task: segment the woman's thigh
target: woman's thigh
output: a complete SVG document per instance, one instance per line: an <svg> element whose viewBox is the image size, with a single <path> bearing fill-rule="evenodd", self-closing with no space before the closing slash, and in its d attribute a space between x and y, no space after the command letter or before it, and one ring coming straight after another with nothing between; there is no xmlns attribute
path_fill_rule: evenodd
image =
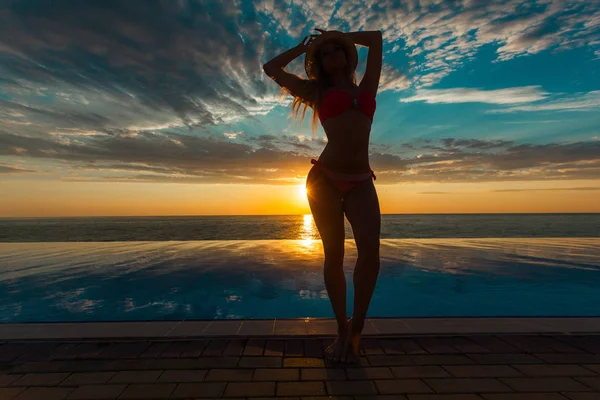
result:
<svg viewBox="0 0 600 400"><path fill-rule="evenodd" d="M369 179L360 183L350 190L344 198L344 212L352 228L358 252L373 252L379 250L379 244L381 225L380 207L376 190L373 179Z"/></svg>
<svg viewBox="0 0 600 400"><path fill-rule="evenodd" d="M323 173L313 166L308 174L306 181L306 186L309 205L316 225L322 240L326 257L330 256L339 257L343 257L345 233L343 204L342 199L338 191Z"/></svg>

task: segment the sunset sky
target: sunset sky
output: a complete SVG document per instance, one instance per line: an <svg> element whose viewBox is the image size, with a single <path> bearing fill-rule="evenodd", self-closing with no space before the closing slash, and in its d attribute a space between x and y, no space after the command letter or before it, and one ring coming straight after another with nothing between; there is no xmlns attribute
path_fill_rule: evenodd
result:
<svg viewBox="0 0 600 400"><path fill-rule="evenodd" d="M232 1L0 1L0 216L294 214L310 212L303 189L311 158L316 158L327 142L321 127L314 138L310 129L310 111L302 127L288 119L291 97L281 99L279 87L264 74L261 64L296 44L316 28L346 31L382 30L384 62L371 136L370 159L383 213L559 212L600 212L600 1L377 0L376 6L364 7L362 0ZM358 80L364 73L367 49L359 46ZM303 76L303 56L289 65L287 70Z"/></svg>

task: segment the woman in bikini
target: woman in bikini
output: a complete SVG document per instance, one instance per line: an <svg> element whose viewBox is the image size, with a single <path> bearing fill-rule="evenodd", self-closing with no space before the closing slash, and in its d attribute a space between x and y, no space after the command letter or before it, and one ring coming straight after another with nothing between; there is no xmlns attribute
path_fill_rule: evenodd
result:
<svg viewBox="0 0 600 400"><path fill-rule="evenodd" d="M315 133L319 117L328 141L318 160L311 159L313 165L307 176L306 183L309 205L324 247L324 278L329 297L338 324L338 334L334 342L325 350L326 357L332 361L347 362L358 362L361 335L380 267L379 253L380 239L380 211L377 193L373 182L376 177L370 167L368 152L369 137L376 106L375 100L382 66L382 36L380 31L347 32L316 30L320 32L307 37L297 46L275 57L263 66L265 73L294 97L291 111L298 116L300 105L304 104L302 120L309 106L313 109L312 129ZM353 275L354 293L354 305L352 317L348 320L346 313L346 281L343 269L344 245L345 237L344 214L351 225L357 248L358 256ZM360 84L356 85L355 71L358 57L355 44L369 47L366 70ZM305 69L309 79L304 79L283 70L291 61L306 52Z"/></svg>

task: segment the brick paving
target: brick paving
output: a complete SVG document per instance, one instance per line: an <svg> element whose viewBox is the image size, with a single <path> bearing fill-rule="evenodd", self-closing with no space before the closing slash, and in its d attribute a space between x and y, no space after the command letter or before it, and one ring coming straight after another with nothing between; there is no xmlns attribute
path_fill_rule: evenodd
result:
<svg viewBox="0 0 600 400"><path fill-rule="evenodd" d="M324 361L323 350L332 339L319 337L211 338L177 340L57 341L14 341L0 342L0 400L47 399L169 399L326 400L555 400L600 399L600 335L480 335L372 337L365 338L359 363L352 365L334 364Z"/></svg>

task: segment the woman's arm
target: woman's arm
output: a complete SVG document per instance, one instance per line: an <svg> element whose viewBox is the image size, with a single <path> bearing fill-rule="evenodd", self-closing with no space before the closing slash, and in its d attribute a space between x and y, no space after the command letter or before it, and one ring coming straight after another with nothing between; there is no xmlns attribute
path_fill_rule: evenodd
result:
<svg viewBox="0 0 600 400"><path fill-rule="evenodd" d="M285 90L294 96L299 97L308 102L312 102L310 81L299 77L284 70L285 66L305 52L312 39L305 44L306 36L301 43L294 47L275 57L263 65L263 69L266 74Z"/></svg>
<svg viewBox="0 0 600 400"><path fill-rule="evenodd" d="M263 69L268 73L267 70L283 69L287 65L296 58L303 54L306 50L304 45L302 43L288 50L283 53L278 55L263 65Z"/></svg>
<svg viewBox="0 0 600 400"><path fill-rule="evenodd" d="M381 31L358 31L354 32L350 32L346 33L354 43L360 45L370 47L379 43L382 43L382 36Z"/></svg>
<svg viewBox="0 0 600 400"><path fill-rule="evenodd" d="M369 47L365 73L359 86L370 91L374 95L376 95L378 89L382 66L382 35L381 31L365 31L363 32L351 32L347 33L352 40L357 44Z"/></svg>

